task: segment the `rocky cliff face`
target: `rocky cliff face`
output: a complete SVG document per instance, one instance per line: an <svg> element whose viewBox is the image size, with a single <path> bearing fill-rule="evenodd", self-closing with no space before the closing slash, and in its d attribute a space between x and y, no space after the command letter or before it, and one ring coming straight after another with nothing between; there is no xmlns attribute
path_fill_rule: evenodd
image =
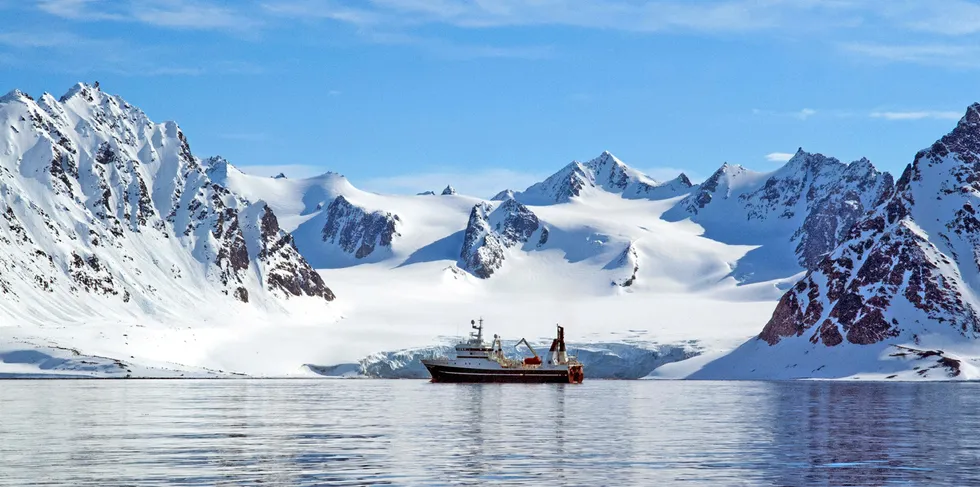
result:
<svg viewBox="0 0 980 487"><path fill-rule="evenodd" d="M324 242L337 245L340 249L358 259L362 259L372 254L379 246L390 251L394 238L400 235L397 230L397 226L401 221L398 215L381 211L370 212L349 202L344 196L338 196L327 208L326 223L322 230L322 238Z"/></svg>
<svg viewBox="0 0 980 487"><path fill-rule="evenodd" d="M153 123L145 114L119 97L105 94L97 88L79 83L58 100L46 93L37 100L17 91L0 98L0 216L0 287L10 300L26 299L40 292L70 301L91 293L150 308L164 293L175 295L216 292L243 301L303 295L330 300L334 296L294 248L288 236L275 225L275 215L263 205L252 204L212 181L191 151L186 137L174 122ZM259 231L249 232L248 225L254 225Z"/></svg>
<svg viewBox="0 0 980 487"><path fill-rule="evenodd" d="M564 203L594 188L621 195L625 198L640 199L663 199L686 194L693 185L684 173L669 182L658 182L625 164L607 151L603 152L600 156L585 163L574 161L542 182L534 184L522 192L502 191L492 199L497 200L514 198L526 204L541 205Z"/></svg>
<svg viewBox="0 0 980 487"><path fill-rule="evenodd" d="M834 347L847 343L865 345L891 340L916 342L928 335L943 335L973 339L980 337L977 294L980 289L980 224L977 214L980 203L980 105L972 105L953 131L917 155L898 181L892 195L872 213L860 219L847 235L846 240L812 270L791 290L784 295L759 338L772 345L791 338L805 339L816 345Z"/></svg>
<svg viewBox="0 0 980 487"><path fill-rule="evenodd" d="M808 269L812 268L845 237L858 219L893 193L893 179L889 174L880 172L866 158L845 165L836 159L805 152L801 149L781 168L771 173L755 173L740 166L725 164L664 216L668 221L689 218L705 227L708 236L728 243L785 245L787 241L793 246L799 266Z"/></svg>
<svg viewBox="0 0 980 487"><path fill-rule="evenodd" d="M531 241L535 238L538 246L546 244L548 236L548 229L542 226L537 216L524 205L513 199L509 199L499 204L495 210L491 203L481 203L473 207L465 232L464 241L460 254L459 266L481 278L488 278L501 267L505 258L505 250Z"/></svg>
<svg viewBox="0 0 980 487"><path fill-rule="evenodd" d="M625 288L630 287L635 284L638 277L639 269L639 253L633 242L630 242L624 250L612 261L604 267L608 270L617 270L623 273L624 277L612 280L612 285L620 286Z"/></svg>
<svg viewBox="0 0 980 487"><path fill-rule="evenodd" d="M298 251L291 235L281 230L276 216L271 208L261 202L249 207L243 214L243 225L246 241L250 242L250 252L257 255L261 273L269 286L294 296L319 296L329 301L335 298L334 294L325 284L319 274L308 265Z"/></svg>

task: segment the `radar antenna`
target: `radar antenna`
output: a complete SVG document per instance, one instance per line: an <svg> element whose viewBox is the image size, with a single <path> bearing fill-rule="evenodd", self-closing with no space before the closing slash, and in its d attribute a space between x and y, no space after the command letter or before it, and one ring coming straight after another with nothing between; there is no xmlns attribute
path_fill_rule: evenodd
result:
<svg viewBox="0 0 980 487"><path fill-rule="evenodd" d="M477 331L469 333L471 337L477 342L482 343L483 320L481 316L478 322L474 320L471 320L471 328Z"/></svg>

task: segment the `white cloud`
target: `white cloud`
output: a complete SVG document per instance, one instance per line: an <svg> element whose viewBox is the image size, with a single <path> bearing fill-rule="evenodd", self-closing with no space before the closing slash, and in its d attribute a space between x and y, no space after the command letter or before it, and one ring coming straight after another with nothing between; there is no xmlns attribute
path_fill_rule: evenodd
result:
<svg viewBox="0 0 980 487"><path fill-rule="evenodd" d="M941 44L886 44L864 43L847 43L838 45L844 51L884 62L899 62L934 66L967 68L980 67L980 47L973 45Z"/></svg>
<svg viewBox="0 0 980 487"><path fill-rule="evenodd" d="M795 154L791 153L773 152L766 155L765 157L767 161L772 162L788 162Z"/></svg>
<svg viewBox="0 0 980 487"><path fill-rule="evenodd" d="M804 108L797 112L792 116L801 120L805 120L816 114L816 110L811 109L807 108Z"/></svg>
<svg viewBox="0 0 980 487"><path fill-rule="evenodd" d="M963 0L891 0L881 3L881 13L886 19L890 19L909 29L924 32L939 34L945 36L954 36L974 34L980 32L980 4L973 1Z"/></svg>
<svg viewBox="0 0 980 487"><path fill-rule="evenodd" d="M887 120L919 120L926 119L949 120L959 120L962 116L962 112L950 111L891 111L877 112L870 113L870 117L875 118L879 118Z"/></svg>
<svg viewBox="0 0 980 487"><path fill-rule="evenodd" d="M833 1L799 0L789 2L769 0L725 0L709 2L691 2L675 0L640 1L596 0L585 2L557 0L373 0L358 2L356 7L336 0L285 0L262 4L267 11L280 15L302 18L320 18L346 22L360 26L442 24L465 28L482 28L545 25L559 25L589 28L646 32L685 30L720 32L740 32L767 29L780 29L792 24L797 29L817 23L828 25L853 23L848 14L847 2ZM802 25L794 20L807 13L809 22Z"/></svg>
<svg viewBox="0 0 980 487"><path fill-rule="evenodd" d="M816 109L805 108L795 111L783 111L767 110L755 108L751 110L753 115L771 116L778 117L788 117L800 120L806 120L818 113ZM831 113L836 116L840 116L844 115L844 112L834 111Z"/></svg>
<svg viewBox="0 0 980 487"><path fill-rule="evenodd" d="M552 47L548 46L516 46L484 45L454 42L438 38L418 36L411 34L365 30L358 33L362 39L374 44L391 45L405 45L415 47L441 57L455 59L506 58L521 59L541 59L551 56Z"/></svg>
<svg viewBox="0 0 980 487"><path fill-rule="evenodd" d="M980 34L980 4L970 0L723 0L700 1L670 0L363 0L257 0L241 1L193 0L38 0L37 9L68 20L134 22L165 28L232 31L246 37L273 28L293 28L296 22L311 23L321 19L356 26L355 35L363 41L381 44L409 45L449 58L509 58L538 59L552 56L553 46L528 46L467 44L434 37L428 26L440 25L479 30L520 27L561 26L586 29L645 33L682 32L709 34L750 34L767 33L797 40L812 38L857 56L885 61L980 69L980 45L966 37ZM889 44L888 39L918 39L909 45ZM947 43L947 39L966 38L963 42ZM824 39L842 39L839 44L829 43ZM877 44L868 41L871 31Z"/></svg>
<svg viewBox="0 0 980 487"><path fill-rule="evenodd" d="M261 24L255 17L238 8L222 6L203 0L151 0L41 0L37 6L46 13L67 19L82 21L116 21L135 22L167 28L208 30L212 29L246 31Z"/></svg>
<svg viewBox="0 0 980 487"><path fill-rule="evenodd" d="M361 183L353 182L354 185L366 190L382 193L405 194L414 194L426 191L439 192L448 185L452 185L460 194L488 198L505 189L519 191L544 178L544 175L499 168L471 172L443 171L424 173L415 173L369 179Z"/></svg>
<svg viewBox="0 0 980 487"><path fill-rule="evenodd" d="M263 68L252 63L237 61L209 60L205 62L194 62L188 59L180 59L183 65L171 64L171 50L164 46L146 46L120 39L83 37L69 32L53 32L16 31L12 32L0 32L0 46L10 47L10 52L3 53L8 64L23 65L76 75L85 75L95 72L105 72L126 76L198 76L206 74L255 74L263 72ZM80 52L86 53L83 57Z"/></svg>
<svg viewBox="0 0 980 487"><path fill-rule="evenodd" d="M112 7L112 3L101 0L40 0L37 5L39 9L52 15L74 20L84 20L88 21L103 20L122 20L126 17L120 13L111 11ZM99 8L109 6L108 10Z"/></svg>

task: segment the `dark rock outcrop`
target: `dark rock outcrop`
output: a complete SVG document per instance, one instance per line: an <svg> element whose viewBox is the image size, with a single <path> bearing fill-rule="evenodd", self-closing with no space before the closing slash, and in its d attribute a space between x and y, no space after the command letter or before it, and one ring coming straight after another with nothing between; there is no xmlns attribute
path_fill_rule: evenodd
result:
<svg viewBox="0 0 980 487"><path fill-rule="evenodd" d="M370 255L379 247L390 250L394 238L400 236L396 228L401 221L398 215L381 211L370 212L349 202L344 196L338 196L327 206L327 219L321 233L324 242L335 244L346 253L353 254L355 258L362 259Z"/></svg>
<svg viewBox="0 0 980 487"><path fill-rule="evenodd" d="M917 341L920 335L940 333L973 339L980 338L980 318L971 298L980 285L980 253L980 226L973 215L980 202L980 105L972 105L954 130L928 149L920 152L898 181L892 194L872 212L857 221L839 246L816 265L801 282L783 296L759 338L773 345L791 337L804 337L817 345L836 346L844 342L865 345L892 339Z"/></svg>
<svg viewBox="0 0 980 487"><path fill-rule="evenodd" d="M535 214L516 200L511 199L503 202L495 209L490 203L480 203L472 209L464 236L464 241L460 254L459 266L478 277L486 279L502 266L506 249L529 241L536 232L541 234L538 241L547 241L546 230L541 224Z"/></svg>
<svg viewBox="0 0 980 487"><path fill-rule="evenodd" d="M244 302L261 301L283 290L267 281L256 283L255 273L276 266L284 276L283 262L290 262L289 279L309 295L324 296L322 279L291 246L273 244L289 237L275 225L266 235L250 234L243 225L252 204L213 181L206 171L227 163L218 156L202 162L193 155L187 138L175 122L153 123L144 113L121 98L103 93L99 87L79 83L58 100L46 93L36 100L23 96L6 95L0 102L0 120L8 137L30 136L29 143L19 144L17 153L0 156L0 267L0 274L14 279L3 279L0 285L12 293L24 286L38 287L69 300L86 292L115 297L123 303L153 303L163 282L169 292L205 296L214 292ZM267 219L275 220L269 209Z"/></svg>
<svg viewBox="0 0 980 487"><path fill-rule="evenodd" d="M664 215L666 220L677 221L689 218L705 227L709 236L728 243L767 245L781 245L784 241L793 245L797 261L803 269L813 269L823 257L844 240L857 220L893 194L894 184L891 175L878 171L866 158L845 165L836 159L805 152L801 148L783 167L766 176L751 172L740 166L725 164Z"/></svg>
<svg viewBox="0 0 980 487"><path fill-rule="evenodd" d="M692 188L691 180L683 173L671 181L663 182L655 181L625 164L607 151L596 158L585 163L574 161L553 175L519 193L504 191L495 196L493 200L502 200L508 198L515 198L526 204L545 205L568 202L573 198L581 196L586 189L596 188L632 199L663 199L687 194Z"/></svg>

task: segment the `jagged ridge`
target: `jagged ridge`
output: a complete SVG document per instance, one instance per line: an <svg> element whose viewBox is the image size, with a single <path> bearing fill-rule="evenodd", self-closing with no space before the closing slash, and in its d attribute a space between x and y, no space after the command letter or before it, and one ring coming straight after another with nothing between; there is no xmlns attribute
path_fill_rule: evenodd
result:
<svg viewBox="0 0 980 487"><path fill-rule="evenodd" d="M832 347L847 343L866 345L889 340L918 342L925 336L939 334L971 339L980 338L980 320L975 296L980 278L979 264L980 222L975 215L980 203L980 107L975 104L970 107L955 129L927 149L920 152L898 181L894 195L856 225L842 244L781 299L759 338L773 346L790 337L804 337L812 343Z"/></svg>
<svg viewBox="0 0 980 487"><path fill-rule="evenodd" d="M0 159L0 248L3 291L14 300L26 299L40 291L60 296L69 303L88 293L107 296L151 310L162 292L181 294L219 292L243 301L301 295L333 300L333 295L292 245L290 238L275 225L250 233L249 226L263 227L248 215L274 221L271 210L238 197L209 179L176 123L155 124L144 113L121 98L103 93L97 86L78 84L58 100L46 93L37 100L15 90L0 101L0 115L7 149Z"/></svg>

